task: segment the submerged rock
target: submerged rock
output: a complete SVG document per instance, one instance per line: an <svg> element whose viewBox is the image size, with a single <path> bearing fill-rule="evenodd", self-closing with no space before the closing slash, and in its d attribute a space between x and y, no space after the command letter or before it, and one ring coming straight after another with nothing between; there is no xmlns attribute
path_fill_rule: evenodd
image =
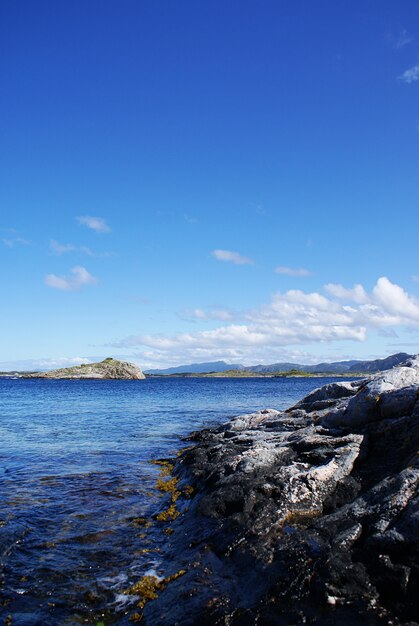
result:
<svg viewBox="0 0 419 626"><path fill-rule="evenodd" d="M191 437L197 444L182 454L173 469L180 480L193 484L195 496L188 511L174 523L175 533L170 537L173 567L187 570L181 580L175 581L144 609L145 624L162 625L289 625L293 624L350 625L401 624L413 626L419 618L419 464L417 455L419 440L419 360L417 356L390 371L360 382L332 384L315 391L286 412L269 410L238 417L217 429L198 432Z"/></svg>
<svg viewBox="0 0 419 626"><path fill-rule="evenodd" d="M145 376L138 366L132 363L121 361L112 358L108 358L100 362L86 364L44 372L22 375L25 378L42 378L65 379L145 379Z"/></svg>

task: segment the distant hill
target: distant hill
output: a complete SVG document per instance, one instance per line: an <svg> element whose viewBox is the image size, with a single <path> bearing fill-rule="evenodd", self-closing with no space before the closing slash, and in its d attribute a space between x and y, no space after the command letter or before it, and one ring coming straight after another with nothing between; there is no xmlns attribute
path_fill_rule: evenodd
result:
<svg viewBox="0 0 419 626"><path fill-rule="evenodd" d="M358 361L353 360L351 361L347 361L327 363L321 363L314 365L309 365L297 363L283 362L266 365L258 365L245 368L250 371L263 373L276 372L286 372L295 369L305 371L311 373L343 373L350 370L351 366L355 365Z"/></svg>
<svg viewBox="0 0 419 626"><path fill-rule="evenodd" d="M411 357L413 355L409 355L406 353L398 353L383 359L379 359L371 361L359 361L351 367L349 371L353 371L370 372L372 373L389 369L401 363Z"/></svg>
<svg viewBox="0 0 419 626"><path fill-rule="evenodd" d="M245 369L243 365L237 364L230 364L223 361L216 361L214 362L209 362L197 363L162 369L154 369L144 370L145 375L146 374L168 375L173 374L196 373L221 372L232 369Z"/></svg>
<svg viewBox="0 0 419 626"><path fill-rule="evenodd" d="M385 358L370 361L352 360L333 362L329 363L325 362L313 365L309 365L289 362L282 362L266 365L245 366L241 364L230 364L223 361L197 363L164 369L153 369L144 371L147 374L167 375L180 374L198 374L214 372L224 372L228 370L244 370L260 374L275 372L279 373L293 370L297 370L312 373L348 374L361 372L370 373L390 369L394 366L408 359L411 355L404 353L399 353Z"/></svg>
<svg viewBox="0 0 419 626"><path fill-rule="evenodd" d="M21 377L26 378L69 379L144 379L145 377L139 367L132 363L121 361L111 358L107 358L101 362L85 364L44 372L40 372L29 374L21 374Z"/></svg>

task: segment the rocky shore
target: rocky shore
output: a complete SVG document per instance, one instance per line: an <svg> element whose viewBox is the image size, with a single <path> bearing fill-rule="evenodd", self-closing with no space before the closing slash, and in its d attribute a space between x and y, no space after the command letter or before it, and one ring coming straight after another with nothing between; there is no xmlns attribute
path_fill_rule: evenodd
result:
<svg viewBox="0 0 419 626"><path fill-rule="evenodd" d="M419 464L417 455L419 439L419 357L415 357L392 369L362 381L333 383L316 390L288 411L266 410L238 417L219 428L198 432L190 436L195 445L182 453L172 470L180 488L187 484L194 488L194 496L173 525L169 548L171 563L166 575L183 572L150 601L139 600L144 614L139 616L146 625L282 625L313 624L346 626L387 624L413 626L419 623Z"/></svg>

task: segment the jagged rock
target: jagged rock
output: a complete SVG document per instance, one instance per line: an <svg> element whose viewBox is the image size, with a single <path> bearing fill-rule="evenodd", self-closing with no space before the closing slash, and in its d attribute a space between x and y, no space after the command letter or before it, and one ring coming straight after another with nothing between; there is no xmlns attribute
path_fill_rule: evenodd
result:
<svg viewBox="0 0 419 626"><path fill-rule="evenodd" d="M340 410L332 412L324 417L322 421L323 425L331 426L336 425L340 427L346 426L352 430L364 426L370 422L382 419L387 415L396 416L388 407L397 406L396 412L398 417L406 411L412 410L417 398L419 383L419 358L415 357L391 370L379 374L360 387L359 391L349 401L345 406L339 408Z"/></svg>
<svg viewBox="0 0 419 626"><path fill-rule="evenodd" d="M313 411L320 410L333 406L336 400L353 396L357 391L361 385L361 381L356 381L352 382L343 382L331 383L315 390L309 394L292 408L298 408L302 409L308 413Z"/></svg>
<svg viewBox="0 0 419 626"><path fill-rule="evenodd" d="M134 364L117 360L112 358L108 358L100 362L81 365L44 372L22 375L25 378L42 378L65 379L145 379L145 376L138 366Z"/></svg>
<svg viewBox="0 0 419 626"><path fill-rule="evenodd" d="M196 494L187 513L177 520L170 550L174 566L188 570L181 580L167 587L160 597L145 607L145 624L201 625L210 624L241 626L254 624L284 626L307 623L329 626L337 624L346 626L387 624L415 626L419 613L418 595L419 583L419 464L417 454L419 443L419 358L414 358L388 372L357 383L337 383L317 390L286 412L270 410L238 417L219 428L196 433L190 438L198 443L177 460L175 471L181 480L193 484Z"/></svg>

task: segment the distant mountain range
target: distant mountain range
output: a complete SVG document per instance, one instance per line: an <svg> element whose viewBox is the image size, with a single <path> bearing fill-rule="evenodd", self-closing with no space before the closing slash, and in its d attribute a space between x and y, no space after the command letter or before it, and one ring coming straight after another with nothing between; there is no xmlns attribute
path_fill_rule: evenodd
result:
<svg viewBox="0 0 419 626"><path fill-rule="evenodd" d="M168 375L172 374L195 373L224 372L223 371L234 369L237 370L250 369L238 364L230 364L223 361L216 361L214 362L204 362L178 366L165 369L154 369L144 370L144 374L149 374Z"/></svg>
<svg viewBox="0 0 419 626"><path fill-rule="evenodd" d="M356 373L371 373L390 369L394 366L408 359L411 355L404 353L398 353L391 356L381 359L367 361L357 360L342 361L312 365L299 364L288 362L283 362L266 365L245 366L241 364L231 364L224 361L220 361L197 363L169 368L163 369L155 369L145 370L145 374L170 375L176 374L222 372L229 370L244 370L252 372L268 373L273 372L287 372L291 370L299 370L311 373L329 373L333 374Z"/></svg>

